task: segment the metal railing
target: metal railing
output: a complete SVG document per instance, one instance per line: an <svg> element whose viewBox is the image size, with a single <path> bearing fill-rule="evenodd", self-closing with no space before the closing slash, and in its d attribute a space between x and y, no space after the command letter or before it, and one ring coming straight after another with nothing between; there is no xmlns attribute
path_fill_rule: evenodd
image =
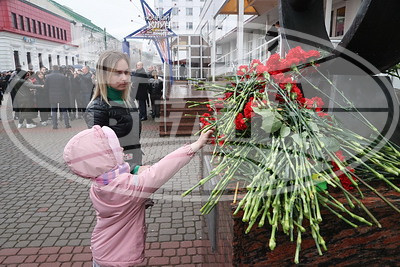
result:
<svg viewBox="0 0 400 267"><path fill-rule="evenodd" d="M249 64L253 59L258 59L262 62L266 61L271 54L268 50L268 46L272 43L278 40L279 40L278 50L279 52L281 51L280 47L281 41L281 35L279 35L264 43L252 50L246 53L244 58L244 62L245 64Z"/></svg>

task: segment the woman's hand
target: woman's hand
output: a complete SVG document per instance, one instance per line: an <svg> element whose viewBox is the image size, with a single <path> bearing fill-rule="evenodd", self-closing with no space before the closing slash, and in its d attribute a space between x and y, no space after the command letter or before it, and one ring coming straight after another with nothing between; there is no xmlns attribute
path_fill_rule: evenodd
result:
<svg viewBox="0 0 400 267"><path fill-rule="evenodd" d="M210 138L213 133L214 133L214 129L211 129L206 132L202 132L198 140L190 145L192 149L194 153L195 152L202 148L207 142L211 140Z"/></svg>

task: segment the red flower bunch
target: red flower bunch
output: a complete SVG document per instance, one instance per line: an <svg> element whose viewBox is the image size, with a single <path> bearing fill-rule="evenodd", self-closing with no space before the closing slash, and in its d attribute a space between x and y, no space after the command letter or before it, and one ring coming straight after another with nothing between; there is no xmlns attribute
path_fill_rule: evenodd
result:
<svg viewBox="0 0 400 267"><path fill-rule="evenodd" d="M352 183L346 174L341 170L340 169L334 160L332 160L331 163L333 167L333 169L340 180L341 184L342 184L343 188L349 191L354 189L354 187ZM340 151L335 152L335 154L341 162L345 162L345 158L343 155L342 151L338 150ZM354 173L355 170L354 169L350 167L346 167L350 172ZM355 176L351 176L353 180L357 180L353 177Z"/></svg>

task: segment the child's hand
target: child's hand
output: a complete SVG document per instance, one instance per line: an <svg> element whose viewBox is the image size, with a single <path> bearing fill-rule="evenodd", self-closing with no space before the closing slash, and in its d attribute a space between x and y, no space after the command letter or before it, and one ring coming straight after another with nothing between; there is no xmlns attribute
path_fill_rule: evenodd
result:
<svg viewBox="0 0 400 267"><path fill-rule="evenodd" d="M198 140L190 145L192 149L194 153L195 152L202 148L207 142L211 140L210 138L213 133L214 133L214 129L211 129L206 132L202 132Z"/></svg>

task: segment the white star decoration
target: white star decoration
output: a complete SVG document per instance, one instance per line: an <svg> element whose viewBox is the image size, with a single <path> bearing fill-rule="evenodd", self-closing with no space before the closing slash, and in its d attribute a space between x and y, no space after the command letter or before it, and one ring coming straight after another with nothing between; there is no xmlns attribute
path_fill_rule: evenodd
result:
<svg viewBox="0 0 400 267"><path fill-rule="evenodd" d="M144 0L141 0L142 7L146 22L146 25L125 37L127 39L149 39L153 40L156 46L161 58L163 62L171 63L170 56L169 42L168 38L176 35L169 27L170 19L172 8L170 9L161 16L157 16Z"/></svg>

